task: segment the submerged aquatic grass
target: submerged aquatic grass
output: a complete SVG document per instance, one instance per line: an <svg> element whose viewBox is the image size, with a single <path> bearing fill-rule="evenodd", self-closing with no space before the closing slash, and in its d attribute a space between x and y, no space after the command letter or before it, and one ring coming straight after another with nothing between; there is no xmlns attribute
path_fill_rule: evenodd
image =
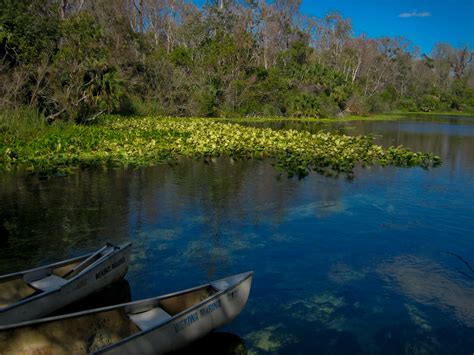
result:
<svg viewBox="0 0 474 355"><path fill-rule="evenodd" d="M404 166L420 166L426 168L439 164L439 158L431 153L418 153L402 147L391 147L386 149L374 144L371 137L338 135L326 132L313 133L293 130L278 130L250 127L201 118L188 118L126 117L108 116L96 125L58 125L40 130L34 135L23 135L17 131L4 127L0 145L0 167L3 171L22 167L32 172L53 173L58 171L67 173L71 168L96 166L125 165L136 166L151 165L181 157L202 158L207 159L223 155L233 158L268 158L273 160L279 169L300 177L307 175L311 170L330 175L342 172L351 175L356 164L365 165L374 164Z"/></svg>

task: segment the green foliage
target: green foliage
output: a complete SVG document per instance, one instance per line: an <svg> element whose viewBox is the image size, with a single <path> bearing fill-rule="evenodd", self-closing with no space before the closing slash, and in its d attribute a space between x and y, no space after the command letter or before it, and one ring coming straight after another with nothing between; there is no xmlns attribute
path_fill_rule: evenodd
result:
<svg viewBox="0 0 474 355"><path fill-rule="evenodd" d="M418 104L418 106L421 111L426 112L430 112L438 110L440 107L440 101L438 97L434 95L427 95L429 94L422 96Z"/></svg>
<svg viewBox="0 0 474 355"><path fill-rule="evenodd" d="M354 91L353 85L349 82L338 72L323 65L316 63L302 64L296 61L286 61L280 68L280 75L287 80L292 90L287 97L287 101L289 105L287 111L289 115L302 116L327 117L334 117L342 110L346 109L347 103ZM291 57L295 57L294 53Z"/></svg>
<svg viewBox="0 0 474 355"><path fill-rule="evenodd" d="M451 94L446 101L447 106L452 109L465 111L474 110L474 87L469 87L466 80L455 80L452 85L451 90Z"/></svg>
<svg viewBox="0 0 474 355"><path fill-rule="evenodd" d="M69 18L61 23L61 30L63 42L61 47L54 57L53 66L55 73L57 93L53 98L56 107L61 107L65 115L78 121L86 121L94 117L99 113L111 113L121 111L121 105L125 93L124 82L116 68L107 63L110 55L103 28L99 25L91 15L84 13Z"/></svg>
<svg viewBox="0 0 474 355"><path fill-rule="evenodd" d="M218 117L219 97L221 93L219 89L219 80L215 80L207 86L203 87L201 91L197 91L195 98L198 103L199 107L198 112L202 115L206 117Z"/></svg>
<svg viewBox="0 0 474 355"><path fill-rule="evenodd" d="M288 109L288 115L296 117L334 117L338 111L338 107L335 101L330 97L322 95L323 96L317 96L313 94L307 93L298 94L289 96Z"/></svg>
<svg viewBox="0 0 474 355"><path fill-rule="evenodd" d="M421 166L425 168L439 164L439 158L430 154L416 153L401 147L392 147L387 149L374 145L370 137L351 137L322 132L314 134L306 131L262 129L196 118L184 120L168 118L134 118L106 117L97 125L55 125L42 130L34 137L10 129L3 134L0 143L0 169L7 170L18 167L33 171L51 173L58 171L70 171L71 168L80 167L112 165L148 165L180 157L207 158L222 155L240 158L268 158L274 160L275 166L291 175L304 176L312 170L325 174L350 173L356 164L367 165L379 163L383 165L390 164L401 166Z"/></svg>
<svg viewBox="0 0 474 355"><path fill-rule="evenodd" d="M241 103L238 114L248 116L256 116L260 115L267 116L282 115L287 114L288 110L287 105L287 99L290 94L288 81L285 77L281 75L279 70L275 68L268 70L258 67L248 73L248 77L238 82Z"/></svg>
<svg viewBox="0 0 474 355"><path fill-rule="evenodd" d="M313 36L313 26L304 26L296 21L298 13L298 3L260 2L236 2L222 9L214 2L200 8L179 1L171 7L162 2L149 2L142 8L123 2L100 0L83 6L76 2L41 0L0 0L0 109L30 105L52 122L59 120L88 122L106 113L222 117L270 115L312 117L334 117L372 112L384 112L400 109L414 111L451 110L474 111L473 65L469 63L470 53L467 48L457 50L447 45L439 46L432 57L417 58L406 42L396 38L367 39L352 37L350 21L337 14L329 14L320 23L317 37ZM278 17L280 11L290 11L289 16Z"/></svg>
<svg viewBox="0 0 474 355"><path fill-rule="evenodd" d="M309 58L314 49L308 46L305 42L301 41L296 41L298 42L293 43L290 49L280 54L278 60L278 66L283 67L301 66L307 64L308 64Z"/></svg>
<svg viewBox="0 0 474 355"><path fill-rule="evenodd" d="M105 40L105 36L103 28L95 21L94 17L86 13L81 13L62 21L60 28L63 42L61 47L55 57L55 62L63 64L74 63L82 63L89 66L98 63L102 64L108 58L108 49Z"/></svg>
<svg viewBox="0 0 474 355"><path fill-rule="evenodd" d="M350 114L354 115L365 116L369 114L370 107L365 97L357 91L354 91L351 95L347 101L346 105L346 109Z"/></svg>
<svg viewBox="0 0 474 355"><path fill-rule="evenodd" d="M187 67L188 68L192 66L192 53L190 49L188 48L183 47L179 47L177 48L176 48L171 52L169 56L172 63L177 66Z"/></svg>
<svg viewBox="0 0 474 355"><path fill-rule="evenodd" d="M321 112L319 103L318 98L314 95L304 93L301 94L290 96L288 107L288 112L291 116L300 117L320 117Z"/></svg>
<svg viewBox="0 0 474 355"><path fill-rule="evenodd" d="M410 97L403 97L399 102L399 106L401 110L409 112L415 112L419 110L417 103L415 99Z"/></svg>
<svg viewBox="0 0 474 355"><path fill-rule="evenodd" d="M10 0L0 0L0 53L2 53L3 60L14 66L21 64L33 64L38 62L40 57L53 55L60 34L58 29L59 19L57 15L58 6L46 0L26 0L22 1Z"/></svg>
<svg viewBox="0 0 474 355"><path fill-rule="evenodd" d="M370 113L376 113L378 112L385 113L393 111L397 106L397 101L399 98L395 89L393 86L391 86L386 88L382 91L377 93L370 97L367 101L370 108Z"/></svg>
<svg viewBox="0 0 474 355"><path fill-rule="evenodd" d="M3 143L7 142L7 139L11 139L12 142L19 138L24 139L29 139L33 140L37 135L48 127L45 117L40 114L34 108L22 108L20 109L12 109L0 111L0 134L5 135Z"/></svg>

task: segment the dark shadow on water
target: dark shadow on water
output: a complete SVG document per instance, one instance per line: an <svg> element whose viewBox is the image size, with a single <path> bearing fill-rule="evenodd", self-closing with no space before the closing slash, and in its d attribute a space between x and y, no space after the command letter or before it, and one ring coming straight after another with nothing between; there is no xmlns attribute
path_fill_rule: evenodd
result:
<svg viewBox="0 0 474 355"><path fill-rule="evenodd" d="M90 295L63 308L49 315L50 316L54 316L72 313L79 312L91 309L100 308L125 303L131 302L131 290L128 280L123 279L110 285L102 290Z"/></svg>
<svg viewBox="0 0 474 355"><path fill-rule="evenodd" d="M197 354L218 355L239 355L248 354L248 350L243 340L236 334L224 332L213 332L195 342L180 350L171 354L176 355Z"/></svg>

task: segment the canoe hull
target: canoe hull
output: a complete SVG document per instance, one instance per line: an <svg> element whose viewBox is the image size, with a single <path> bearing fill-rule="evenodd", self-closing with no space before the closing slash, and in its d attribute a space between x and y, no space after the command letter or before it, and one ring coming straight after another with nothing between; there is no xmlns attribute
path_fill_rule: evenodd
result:
<svg viewBox="0 0 474 355"><path fill-rule="evenodd" d="M249 276L237 285L227 290L216 297L211 297L208 301L190 309L180 315L175 317L169 322L157 328L141 334L138 336L109 348L104 349L94 354L113 354L115 355L137 353L144 354L164 354L181 348L202 337L215 329L223 326L233 320L242 310L245 306L248 299L252 281L252 276Z"/></svg>
<svg viewBox="0 0 474 355"><path fill-rule="evenodd" d="M131 247L127 244L103 262L95 266L86 273L79 275L59 289L51 292L47 292L23 301L20 304L0 310L0 325L12 324L42 317L84 297L100 290L112 283L119 280L124 277L128 269Z"/></svg>

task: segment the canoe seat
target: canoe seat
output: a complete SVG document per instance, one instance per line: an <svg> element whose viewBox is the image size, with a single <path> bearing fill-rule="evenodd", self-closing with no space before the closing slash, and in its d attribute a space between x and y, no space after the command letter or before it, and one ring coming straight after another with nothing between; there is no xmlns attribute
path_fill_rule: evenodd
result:
<svg viewBox="0 0 474 355"><path fill-rule="evenodd" d="M46 277L29 283L29 285L35 288L44 292L47 292L55 290L60 288L69 281L64 279L53 274Z"/></svg>
<svg viewBox="0 0 474 355"><path fill-rule="evenodd" d="M129 314L129 318L143 331L154 327L166 321L172 317L160 307L156 307L147 311L139 313L133 314Z"/></svg>

